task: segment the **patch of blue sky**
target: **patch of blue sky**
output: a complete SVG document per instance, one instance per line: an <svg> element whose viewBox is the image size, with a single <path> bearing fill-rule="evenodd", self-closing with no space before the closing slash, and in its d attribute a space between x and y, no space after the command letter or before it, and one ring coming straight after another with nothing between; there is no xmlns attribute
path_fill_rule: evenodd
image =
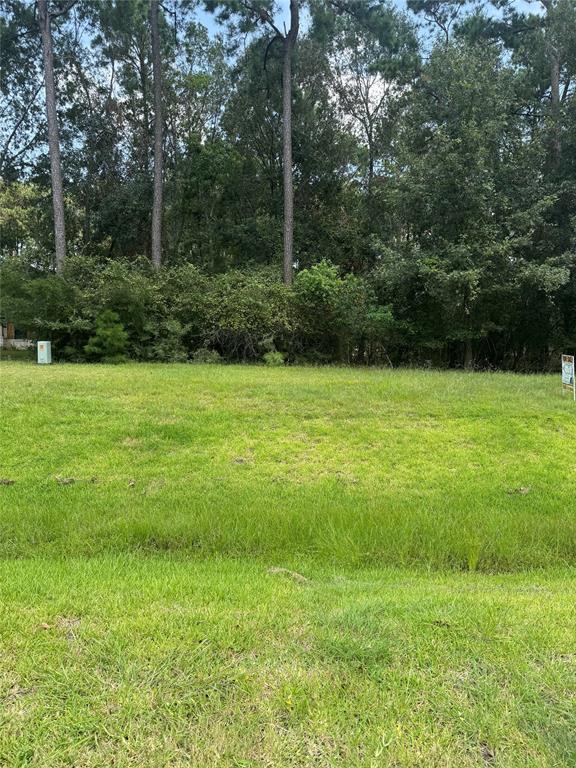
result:
<svg viewBox="0 0 576 768"><path fill-rule="evenodd" d="M215 35L225 31L223 26L219 24L214 14L205 10L203 6L199 5L196 11L197 20L208 29L211 34ZM282 29L289 26L290 12L290 0L276 0L274 18L276 26ZM538 0L516 0L513 4L515 9L520 12L542 13L542 3ZM488 2L482 4L486 12L497 17L503 13L497 7ZM413 14L409 11L405 0L391 0L391 4L415 18ZM309 22L309 15L303 2L303 9L301 13L301 31L305 31ZM474 3L470 2L469 8L473 7ZM424 19L416 19L422 23Z"/></svg>

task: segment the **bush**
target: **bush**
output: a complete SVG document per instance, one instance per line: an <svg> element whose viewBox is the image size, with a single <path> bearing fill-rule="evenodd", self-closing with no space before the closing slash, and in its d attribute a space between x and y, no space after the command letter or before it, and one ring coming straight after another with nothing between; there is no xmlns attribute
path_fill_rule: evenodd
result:
<svg viewBox="0 0 576 768"><path fill-rule="evenodd" d="M285 348L293 331L292 291L282 284L277 277L263 269L252 272L233 271L213 278L206 301L203 338L205 346L219 349L226 359L242 361L257 361L261 359L263 352L275 348Z"/></svg>
<svg viewBox="0 0 576 768"><path fill-rule="evenodd" d="M369 362L379 362L382 358L386 359L386 346L389 340L393 320L390 308L378 305L374 291L367 279L351 274L340 276L338 268L327 261L322 261L309 269L300 271L295 282L296 312L300 322L301 346L307 359L317 362L343 361L348 363Z"/></svg>
<svg viewBox="0 0 576 768"><path fill-rule="evenodd" d="M204 348L200 348L193 353L192 358L192 362L200 364L218 364L222 362L222 358L220 354L215 350Z"/></svg>
<svg viewBox="0 0 576 768"><path fill-rule="evenodd" d="M74 279L77 284L81 284L86 314L99 314L109 309L116 313L128 336L128 348L139 356L136 346L144 350L147 342L147 326L157 318L163 318L170 314L167 306L168 302L164 302L158 285L159 277L147 264L130 264L110 260L105 262L96 269L94 275L89 275L87 283L85 278L86 268L81 261L78 265L73 262L67 265L67 270L77 269L82 271Z"/></svg>
<svg viewBox="0 0 576 768"><path fill-rule="evenodd" d="M60 350L67 346L73 346L79 354L88 338L88 332L94 325L90 321L83 323L78 317L79 292L76 286L61 276L26 266L25 260L14 257L0 262L0 317L11 321L18 327L27 331L31 337L46 339L52 341L53 353L58 358Z"/></svg>
<svg viewBox="0 0 576 768"><path fill-rule="evenodd" d="M263 360L266 365L271 367L278 366L283 366L285 362L285 357L281 352L277 351L269 351L263 355Z"/></svg>
<svg viewBox="0 0 576 768"><path fill-rule="evenodd" d="M84 348L85 353L89 359L106 363L119 363L126 360L125 354L128 336L119 320L118 314L110 310L106 310L96 319L96 331Z"/></svg>
<svg viewBox="0 0 576 768"><path fill-rule="evenodd" d="M1 300L0 315L37 338L51 339L55 358L69 361L134 359L177 363L192 358L194 362L251 361L281 366L286 360L319 363L386 363L389 345L401 343L406 334L392 315L384 282L367 276L341 275L337 267L326 261L299 272L292 288L282 284L277 267L261 267L210 275L189 264L153 270L145 260L133 262L73 254L68 258L63 276L28 265L21 259L11 258L0 263ZM376 293L380 286L380 302Z"/></svg>
<svg viewBox="0 0 576 768"><path fill-rule="evenodd" d="M150 360L161 362L186 362L188 358L187 351L183 343L183 337L185 330L178 320L170 318L150 321L144 325L144 336L141 342L134 345L134 350L138 359Z"/></svg>
<svg viewBox="0 0 576 768"><path fill-rule="evenodd" d="M0 360L13 361L34 361L36 358L36 351L35 347L20 349L9 347L4 347L0 347Z"/></svg>

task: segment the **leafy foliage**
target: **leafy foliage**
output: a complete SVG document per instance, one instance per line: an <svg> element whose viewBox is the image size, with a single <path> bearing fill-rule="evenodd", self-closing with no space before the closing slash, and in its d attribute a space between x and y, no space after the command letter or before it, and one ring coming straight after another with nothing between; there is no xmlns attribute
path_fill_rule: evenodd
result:
<svg viewBox="0 0 576 768"><path fill-rule="evenodd" d="M105 310L96 320L95 332L83 349L89 359L107 363L118 363L124 361L127 341L127 334L119 320L118 314L110 310Z"/></svg>
<svg viewBox="0 0 576 768"><path fill-rule="evenodd" d="M269 351L263 355L263 360L266 365L270 367L274 367L283 366L285 362L284 356L281 352L277 351Z"/></svg>
<svg viewBox="0 0 576 768"><path fill-rule="evenodd" d="M282 260L282 48L270 22L277 10L269 3L208 2L228 35L210 34L195 15L194 4L180 0L160 13L163 80L165 199L163 233L165 269L151 275L149 234L152 193L152 124L150 45L146 4L143 0L81 1L52 21L65 194L68 253L64 275L55 277L49 177L41 94L42 72L37 26L29 3L6 0L0 14L2 89L6 104L0 126L0 251L2 290L0 314L35 336L51 337L57 354L80 360L97 316L108 309L117 312L128 336L127 351L136 359L165 361L189 359L199 348L215 350L227 360L255 360L276 349L291 360L379 364L406 363L530 370L548 367L560 351L576 351L576 46L574 0L550 0L539 14L506 0L491 5L455 0L409 0L407 13L385 2L334 0L308 2L309 25L302 25L293 60L292 114L295 286L288 292L278 282Z"/></svg>

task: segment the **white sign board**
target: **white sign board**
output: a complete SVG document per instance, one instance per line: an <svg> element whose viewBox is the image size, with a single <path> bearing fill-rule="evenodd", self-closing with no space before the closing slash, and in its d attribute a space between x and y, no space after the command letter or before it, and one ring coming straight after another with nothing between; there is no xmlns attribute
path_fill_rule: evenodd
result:
<svg viewBox="0 0 576 768"><path fill-rule="evenodd" d="M567 355L562 355L561 361L562 371L562 389L563 393L567 390L572 392L574 401L576 398L575 364L575 356Z"/></svg>

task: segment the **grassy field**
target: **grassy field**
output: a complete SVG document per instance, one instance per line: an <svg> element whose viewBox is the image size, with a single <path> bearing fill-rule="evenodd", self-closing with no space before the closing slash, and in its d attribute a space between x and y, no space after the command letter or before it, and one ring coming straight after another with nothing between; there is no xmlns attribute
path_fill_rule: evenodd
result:
<svg viewBox="0 0 576 768"><path fill-rule="evenodd" d="M0 692L4 700L0 722L0 764L8 766L91 766L249 767L280 766L454 768L494 765L509 768L574 766L576 762L576 620L573 579L566 574L544 575L427 574L399 571L305 569L306 583L266 571L259 562L213 558L204 562L158 556L106 556L90 559L5 561L0 567Z"/></svg>
<svg viewBox="0 0 576 768"><path fill-rule="evenodd" d="M560 395L557 378L401 371L195 366L37 366L3 361L0 370L0 766L8 768L185 768L474 768L572 768L576 763L576 525L571 484L575 469L576 405Z"/></svg>
<svg viewBox="0 0 576 768"><path fill-rule="evenodd" d="M307 555L340 564L387 564L493 570L573 564L576 559L576 521L572 483L576 466L576 408L569 398L562 399L557 377L334 369L271 369L229 366L37 366L5 362L0 369L2 396L0 476L16 482L0 488L0 556L179 550L204 554L256 555L274 558Z"/></svg>

